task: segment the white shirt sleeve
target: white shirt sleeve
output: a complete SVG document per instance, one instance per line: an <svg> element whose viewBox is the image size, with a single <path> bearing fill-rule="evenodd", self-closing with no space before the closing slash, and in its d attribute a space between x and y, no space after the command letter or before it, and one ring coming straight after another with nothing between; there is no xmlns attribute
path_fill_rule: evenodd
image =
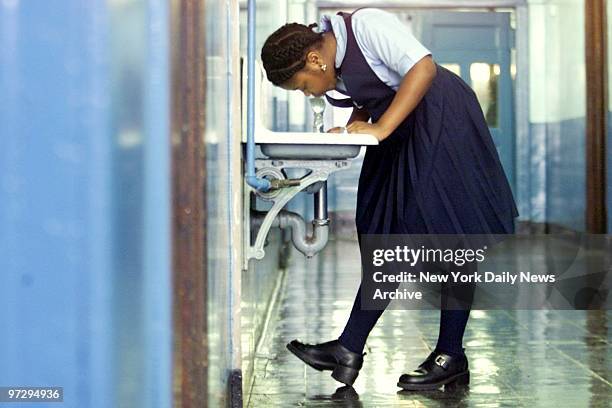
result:
<svg viewBox="0 0 612 408"><path fill-rule="evenodd" d="M402 77L420 60L431 53L428 49L415 38L408 26L401 21L396 15L381 9L367 8L356 12L352 18L352 27L358 44L364 53L374 61L378 61Z"/></svg>

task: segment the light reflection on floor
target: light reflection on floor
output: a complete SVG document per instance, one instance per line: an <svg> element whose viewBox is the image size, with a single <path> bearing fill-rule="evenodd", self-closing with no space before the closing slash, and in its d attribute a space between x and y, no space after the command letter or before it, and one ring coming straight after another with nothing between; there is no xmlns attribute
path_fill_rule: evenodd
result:
<svg viewBox="0 0 612 408"><path fill-rule="evenodd" d="M329 371L320 372L306 366L284 347L294 337L311 344L337 338L345 324L359 281L358 247L356 241L332 241L321 254L309 260L294 253L287 272L280 302L271 322L268 335L255 363L255 380L251 392L245 392L245 405L252 407L324 406L375 407L610 407L612 394L609 314L605 311L528 311L512 310L472 311L466 332L464 343L470 364L471 380L469 387L452 391L401 392L396 383L399 376L417 367L435 345L438 333L439 311L387 310L368 339L364 366L352 390L331 379Z"/></svg>

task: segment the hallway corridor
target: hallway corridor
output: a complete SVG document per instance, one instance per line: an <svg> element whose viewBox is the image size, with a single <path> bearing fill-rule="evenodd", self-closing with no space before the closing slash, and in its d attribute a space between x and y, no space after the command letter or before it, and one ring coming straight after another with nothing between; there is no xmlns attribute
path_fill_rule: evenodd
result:
<svg viewBox="0 0 612 408"><path fill-rule="evenodd" d="M606 311L518 311L514 310L472 311L463 342L470 364L471 380L470 387L453 391L401 392L396 383L399 376L416 368L435 345L438 333L439 310L387 310L369 337L363 367L352 391L331 379L329 371L320 372L308 367L286 349L285 344L295 338L311 344L334 339L341 333L349 313L359 282L359 250L356 241L337 241L332 241L320 254L309 260L294 251L287 269L278 302L271 316L266 337L256 357L253 388L245 391L244 404L249 407L327 406L374 407L569 407L609 407L611 387L609 348L611 337L608 327L611 314Z"/></svg>

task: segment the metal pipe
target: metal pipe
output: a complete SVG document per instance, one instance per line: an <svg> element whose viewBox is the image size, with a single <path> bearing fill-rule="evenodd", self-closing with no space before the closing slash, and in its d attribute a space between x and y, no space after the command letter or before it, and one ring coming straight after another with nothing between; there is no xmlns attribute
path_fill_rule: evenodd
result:
<svg viewBox="0 0 612 408"><path fill-rule="evenodd" d="M291 227L292 235L292 241L295 247L308 258L310 258L323 249L328 241L329 229L329 225L325 224L320 224L313 220L313 229L311 237L306 234L306 225L304 220L299 214L284 210L279 213L279 226L282 228Z"/></svg>
<svg viewBox="0 0 612 408"><path fill-rule="evenodd" d="M270 189L271 185L270 181L266 179L255 176L255 145L254 141L255 111L255 17L255 0L248 0L247 5L247 20L248 24L247 47L247 65L248 71L247 94L247 171L246 180L247 184L257 190L266 192Z"/></svg>
<svg viewBox="0 0 612 408"><path fill-rule="evenodd" d="M314 215L315 221L322 225L327 225L329 222L328 216L327 199L327 181L324 181L320 189L314 193Z"/></svg>
<svg viewBox="0 0 612 408"><path fill-rule="evenodd" d="M328 223L321 223L319 219L312 220L313 226L312 235L307 235L305 220L297 213L285 210L281 210L272 222L271 227L279 227L282 229L291 228L291 240L296 249L309 258L313 256L324 248L328 241L329 233L329 227ZM266 215L265 211L251 210L251 227L253 232L258 232Z"/></svg>

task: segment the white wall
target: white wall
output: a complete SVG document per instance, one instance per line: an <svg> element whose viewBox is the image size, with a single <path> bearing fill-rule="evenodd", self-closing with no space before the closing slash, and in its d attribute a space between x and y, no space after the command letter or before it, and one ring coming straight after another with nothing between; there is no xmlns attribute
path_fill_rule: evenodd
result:
<svg viewBox="0 0 612 408"><path fill-rule="evenodd" d="M584 0L549 0L545 1L529 1L530 91L530 121L534 123L559 122L564 120L584 117L586 110L585 62L584 47Z"/></svg>

